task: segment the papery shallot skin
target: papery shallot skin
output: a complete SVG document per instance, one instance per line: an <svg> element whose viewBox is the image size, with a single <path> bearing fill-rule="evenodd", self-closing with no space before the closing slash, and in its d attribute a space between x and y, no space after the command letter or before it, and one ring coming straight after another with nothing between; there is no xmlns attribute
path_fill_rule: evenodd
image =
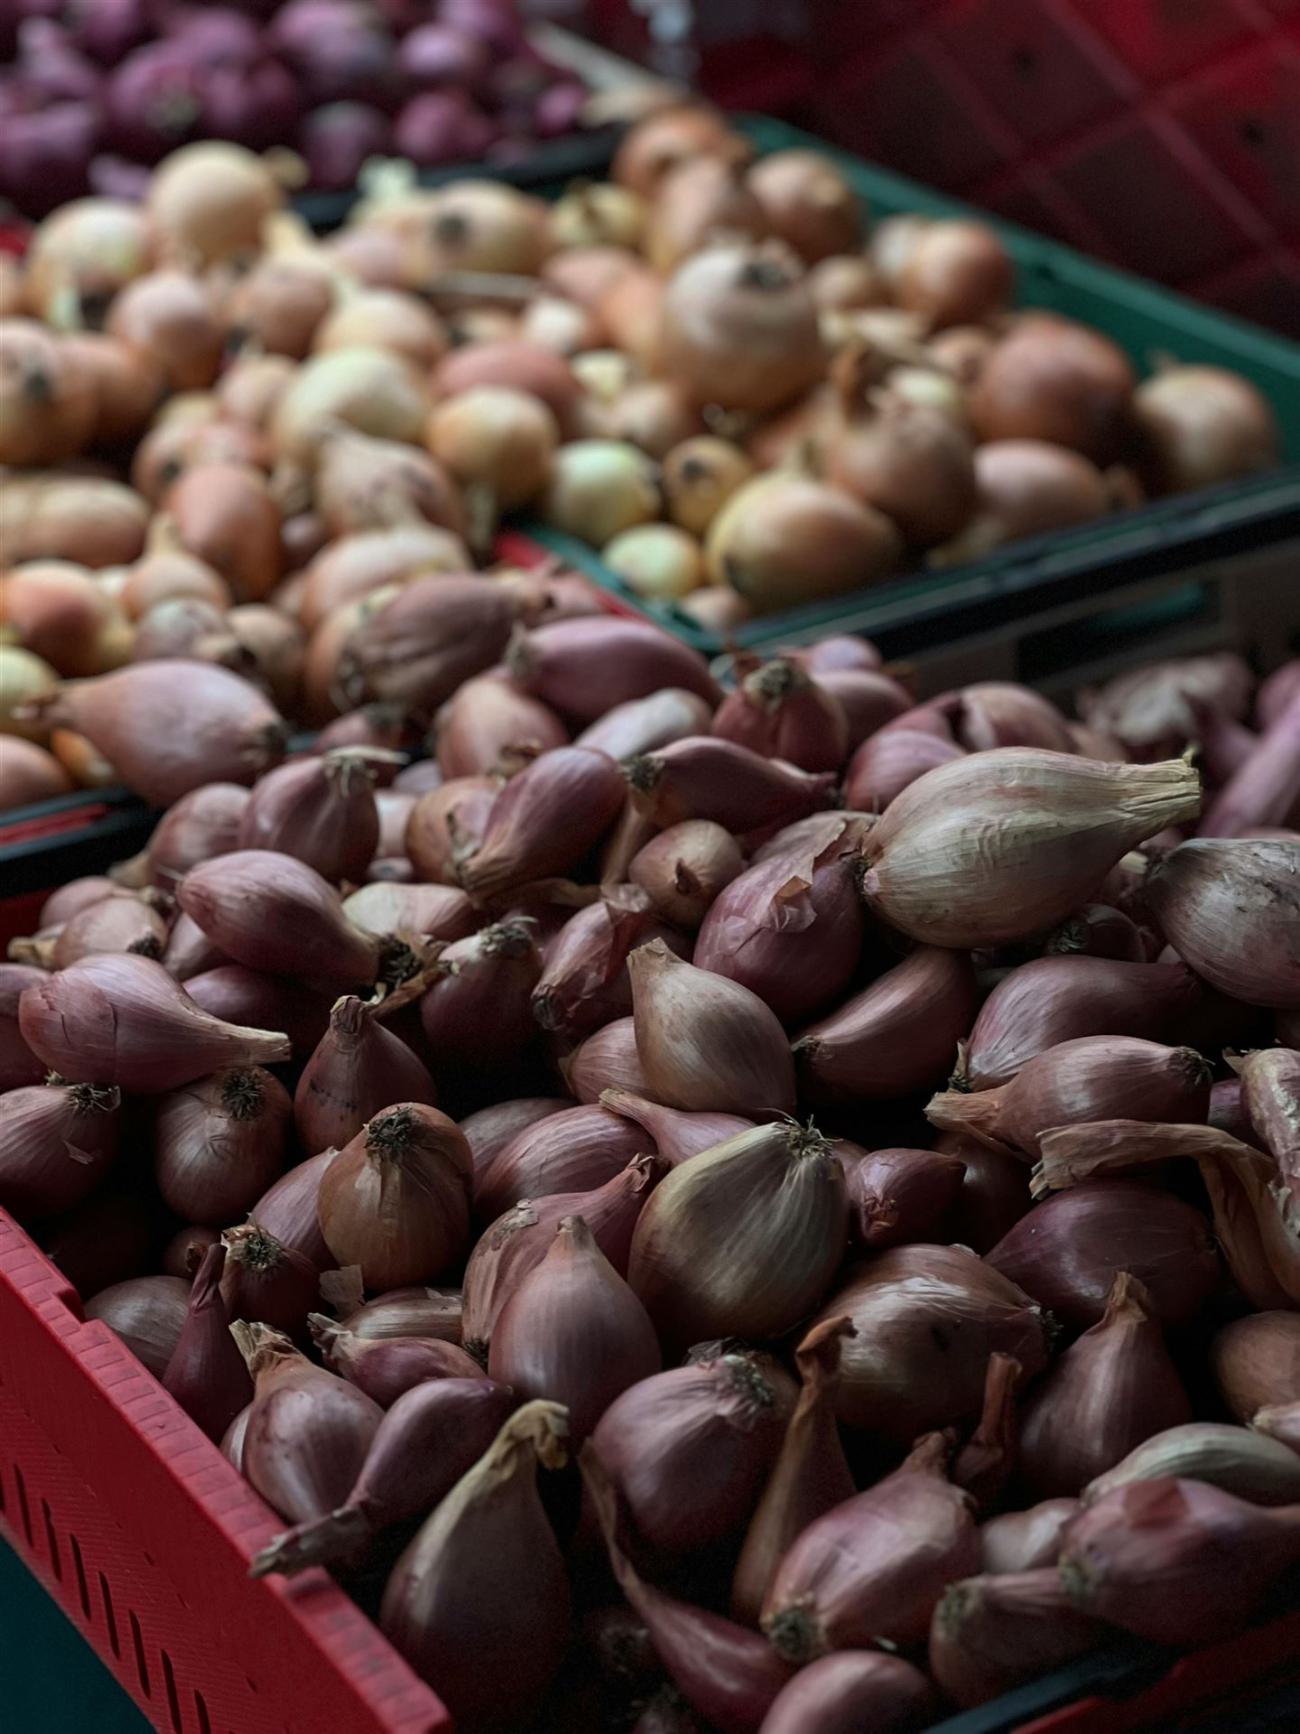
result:
<svg viewBox="0 0 1300 1734"><path fill-rule="evenodd" d="M1022 1573L971 1577L950 1585L936 1607L930 1630L929 1661L932 1674L947 1697L964 1707L974 1707L1043 1675L1105 1642L1105 1624L1080 1612L1071 1603L1055 1568L1046 1567Z"/></svg>
<svg viewBox="0 0 1300 1734"><path fill-rule="evenodd" d="M893 801L864 843L863 895L886 921L924 943L957 947L981 947L1026 938L1063 920L1094 893L1105 875L1128 850L1173 825L1195 818L1200 806L1200 782L1194 769L1179 759L1151 766L1116 765L1033 748L1011 747L979 753L928 772Z"/></svg>
<svg viewBox="0 0 1300 1734"><path fill-rule="evenodd" d="M1287 1011L1300 1009L1300 842L1206 837L1185 842L1154 865L1144 887L1149 906L1168 943L1194 971L1220 992L1250 1004Z"/></svg>
<svg viewBox="0 0 1300 1734"><path fill-rule="evenodd" d="M855 1650L836 1651L800 1669L776 1698L761 1725L760 1734L861 1734L867 1728L874 1734L913 1734L930 1723L938 1707L933 1688L918 1668L902 1658L877 1651Z"/></svg>

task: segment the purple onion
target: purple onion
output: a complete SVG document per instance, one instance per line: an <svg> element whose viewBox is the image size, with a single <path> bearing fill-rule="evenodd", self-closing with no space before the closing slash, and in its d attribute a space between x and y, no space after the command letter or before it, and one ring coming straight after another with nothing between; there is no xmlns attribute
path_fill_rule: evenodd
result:
<svg viewBox="0 0 1300 1734"><path fill-rule="evenodd" d="M293 137L300 118L299 90L291 74L278 61L266 59L245 68L217 67L203 80L201 129L206 137L232 140L254 150L263 150Z"/></svg>
<svg viewBox="0 0 1300 1734"><path fill-rule="evenodd" d="M19 30L18 75L46 103L92 100L98 95L101 79L98 69L76 48L67 32L58 24L42 18L34 18L24 23Z"/></svg>
<svg viewBox="0 0 1300 1734"><path fill-rule="evenodd" d="M480 156L492 141L495 129L464 92L450 89L418 95L402 109L394 125L394 141L397 151L422 167L434 167Z"/></svg>
<svg viewBox="0 0 1300 1734"><path fill-rule="evenodd" d="M88 169L100 132L100 117L94 104L64 101L34 112L12 114L0 121L0 191L27 215L38 217L89 191Z"/></svg>
<svg viewBox="0 0 1300 1734"><path fill-rule="evenodd" d="M152 30L148 0L74 0L65 8L64 15L77 47L101 65L107 67L115 66L129 51L148 39Z"/></svg>
<svg viewBox="0 0 1300 1734"><path fill-rule="evenodd" d="M437 12L438 22L453 27L467 35L486 43L496 52L520 53L527 47L515 0L441 0Z"/></svg>
<svg viewBox="0 0 1300 1734"><path fill-rule="evenodd" d="M413 30L402 43L398 52L398 65L410 89L416 93L449 86L463 91L474 88L484 76L489 63L489 52L486 44L446 25L431 22Z"/></svg>
<svg viewBox="0 0 1300 1734"><path fill-rule="evenodd" d="M242 13L225 7L205 7L185 17L171 33L169 40L178 53L190 58L202 71L219 67L241 67L250 65L261 57L263 50L262 37L255 23Z"/></svg>
<svg viewBox="0 0 1300 1734"><path fill-rule="evenodd" d="M107 90L108 139L115 151L131 159L152 163L195 136L202 105L202 81L199 69L169 41L146 45L132 52L111 75Z"/></svg>
<svg viewBox="0 0 1300 1734"><path fill-rule="evenodd" d="M300 132L299 147L309 167L309 183L313 188L326 191L340 191L352 188L365 161L371 157L387 153L391 147L390 123L385 115L371 106L354 102L339 102L320 107L308 115Z"/></svg>
<svg viewBox="0 0 1300 1734"><path fill-rule="evenodd" d="M100 197L116 199L141 204L147 196L151 177L148 168L123 157L107 154L94 156L89 166L89 180L91 192Z"/></svg>
<svg viewBox="0 0 1300 1734"><path fill-rule="evenodd" d="M349 99L387 107L396 101L401 91L394 45L390 37L363 14L359 16L346 9L323 7L315 30L294 29L280 47L302 82L305 98L311 105Z"/></svg>
<svg viewBox="0 0 1300 1734"><path fill-rule="evenodd" d="M580 83L560 80L543 90L537 100L533 115L533 125L539 137L548 138L563 136L574 130L587 100L587 92Z"/></svg>

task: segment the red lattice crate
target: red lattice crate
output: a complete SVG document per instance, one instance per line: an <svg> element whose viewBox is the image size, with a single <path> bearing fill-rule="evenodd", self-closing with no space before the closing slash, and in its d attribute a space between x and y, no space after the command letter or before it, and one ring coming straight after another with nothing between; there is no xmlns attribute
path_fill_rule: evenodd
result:
<svg viewBox="0 0 1300 1734"><path fill-rule="evenodd" d="M146 1716L166 1734L450 1734L451 1722L443 1706L324 1572L314 1571L288 1587L281 1579L249 1580L246 1569L255 1551L284 1526L106 1325L82 1319L76 1294L7 1214L0 1209L0 1530Z"/></svg>

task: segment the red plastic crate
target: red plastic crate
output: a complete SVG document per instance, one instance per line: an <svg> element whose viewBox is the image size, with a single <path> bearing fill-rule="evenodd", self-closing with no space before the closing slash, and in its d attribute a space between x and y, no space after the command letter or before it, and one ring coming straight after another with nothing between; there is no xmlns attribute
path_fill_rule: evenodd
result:
<svg viewBox="0 0 1300 1734"><path fill-rule="evenodd" d="M144 1713L163 1734L447 1734L452 1723L444 1707L325 1573L315 1570L292 1583L246 1576L252 1555L284 1525L104 1324L82 1319L76 1294L9 1216L0 1209L0 1531Z"/></svg>

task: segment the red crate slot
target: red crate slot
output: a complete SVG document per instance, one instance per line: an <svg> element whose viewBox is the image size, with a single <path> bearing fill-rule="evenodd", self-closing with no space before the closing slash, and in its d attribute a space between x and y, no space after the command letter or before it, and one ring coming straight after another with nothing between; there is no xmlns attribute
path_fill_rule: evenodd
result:
<svg viewBox="0 0 1300 1734"><path fill-rule="evenodd" d="M249 1580L246 1567L257 1549L284 1526L116 1337L98 1321L82 1321L76 1295L12 1219L0 1209L0 1530L140 1708L166 1734L451 1734L448 1712L324 1572L311 1572L288 1586L280 1579Z"/></svg>
<svg viewBox="0 0 1300 1734"><path fill-rule="evenodd" d="M1244 0L1070 0L1074 8L1091 27L1106 37L1132 70L1147 81L1161 82L1209 61L1252 34L1256 28L1255 9Z"/></svg>
<svg viewBox="0 0 1300 1734"><path fill-rule="evenodd" d="M1285 233L1300 236L1300 51L1281 43L1261 46L1175 92L1170 99L1171 112L1219 170L1255 206Z"/></svg>

